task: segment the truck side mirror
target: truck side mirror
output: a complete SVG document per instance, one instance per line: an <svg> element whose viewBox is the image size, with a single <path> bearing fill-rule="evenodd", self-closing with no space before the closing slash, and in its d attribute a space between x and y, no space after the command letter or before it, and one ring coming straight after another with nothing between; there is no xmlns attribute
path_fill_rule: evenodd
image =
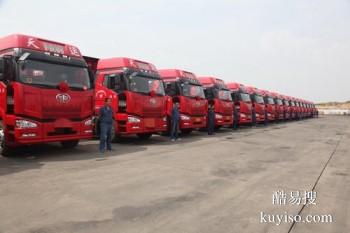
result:
<svg viewBox="0 0 350 233"><path fill-rule="evenodd" d="M12 56L9 56L7 55L1 58L0 59L0 81L13 81L15 78L15 71L16 63Z"/></svg>
<svg viewBox="0 0 350 233"><path fill-rule="evenodd" d="M4 63L4 59L2 58L0 58L0 81L3 81L4 77L4 65L5 67Z"/></svg>

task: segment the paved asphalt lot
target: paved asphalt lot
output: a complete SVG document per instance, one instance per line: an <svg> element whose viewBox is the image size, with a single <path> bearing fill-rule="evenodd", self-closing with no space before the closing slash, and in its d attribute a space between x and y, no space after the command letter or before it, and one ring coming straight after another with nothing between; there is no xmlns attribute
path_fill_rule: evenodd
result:
<svg viewBox="0 0 350 233"><path fill-rule="evenodd" d="M162 233L269 232L295 233L316 232L328 232L341 233L350 232L350 131L349 127L350 117L323 117L297 122L273 124L268 127L245 128L233 133L229 130L224 130L213 137L209 137L204 133L198 132L186 137L180 142L171 143L167 138L156 136L146 142L131 138L114 145L115 152L105 154L104 159L98 154L97 141L83 142L77 149L65 150L56 145L46 145L41 147L25 148L12 158L0 157L0 233L24 232L37 233L69 232L80 233L107 233L116 232L127 233L136 232ZM279 225L265 222L261 219L262 212L266 214L311 215L332 215L333 223L299 223L283 222ZM279 205L272 203L274 191L282 191L288 193L299 191L313 191L317 192L316 204L302 205L293 204Z"/></svg>

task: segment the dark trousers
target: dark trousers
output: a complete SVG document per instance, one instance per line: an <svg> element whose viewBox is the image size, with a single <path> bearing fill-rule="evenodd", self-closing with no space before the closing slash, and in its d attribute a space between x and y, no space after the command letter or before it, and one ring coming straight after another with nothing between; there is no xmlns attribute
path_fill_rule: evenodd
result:
<svg viewBox="0 0 350 233"><path fill-rule="evenodd" d="M252 125L255 126L256 126L256 113L254 108L252 111Z"/></svg>
<svg viewBox="0 0 350 233"><path fill-rule="evenodd" d="M208 121L208 125L207 127L208 131L208 135L210 135L214 134L215 122L215 120L213 119L209 119Z"/></svg>
<svg viewBox="0 0 350 233"><path fill-rule="evenodd" d="M177 139L178 137L178 125L179 127L178 123L178 120L172 120L171 123L171 131L170 133L171 139Z"/></svg>
<svg viewBox="0 0 350 233"><path fill-rule="evenodd" d="M111 136L112 124L102 123L100 123L100 143L99 148L101 152L105 151L106 147L109 151L110 150L112 149L111 144Z"/></svg>
<svg viewBox="0 0 350 233"><path fill-rule="evenodd" d="M265 117L264 121L264 125L267 125L268 123L268 113L266 109L265 112L264 119Z"/></svg>
<svg viewBox="0 0 350 233"><path fill-rule="evenodd" d="M235 130L238 128L239 115L237 110L238 109L234 108L233 120L233 124L232 129Z"/></svg>

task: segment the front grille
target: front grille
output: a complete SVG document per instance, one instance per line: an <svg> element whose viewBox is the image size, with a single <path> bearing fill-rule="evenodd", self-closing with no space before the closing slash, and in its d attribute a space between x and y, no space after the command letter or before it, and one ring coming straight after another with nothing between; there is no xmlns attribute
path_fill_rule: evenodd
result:
<svg viewBox="0 0 350 233"><path fill-rule="evenodd" d="M162 112L160 111L148 110L144 110L144 117L160 117L162 116Z"/></svg>
<svg viewBox="0 0 350 233"><path fill-rule="evenodd" d="M77 133L76 131L75 131L71 128L56 128L55 131L51 132L47 132L49 133L46 135L51 136L66 135L73 135Z"/></svg>

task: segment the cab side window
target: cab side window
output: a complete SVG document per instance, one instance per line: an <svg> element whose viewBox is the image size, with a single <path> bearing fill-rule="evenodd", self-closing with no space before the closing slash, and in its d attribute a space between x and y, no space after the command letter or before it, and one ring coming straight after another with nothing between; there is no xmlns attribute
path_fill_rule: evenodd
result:
<svg viewBox="0 0 350 233"><path fill-rule="evenodd" d="M112 90L113 90L118 93L123 91L125 89L125 85L121 74L109 74L104 77L104 81L103 85L108 88Z"/></svg>
<svg viewBox="0 0 350 233"><path fill-rule="evenodd" d="M166 94L170 96L174 96L177 95L177 91L176 84L175 82L165 82L165 90Z"/></svg>

